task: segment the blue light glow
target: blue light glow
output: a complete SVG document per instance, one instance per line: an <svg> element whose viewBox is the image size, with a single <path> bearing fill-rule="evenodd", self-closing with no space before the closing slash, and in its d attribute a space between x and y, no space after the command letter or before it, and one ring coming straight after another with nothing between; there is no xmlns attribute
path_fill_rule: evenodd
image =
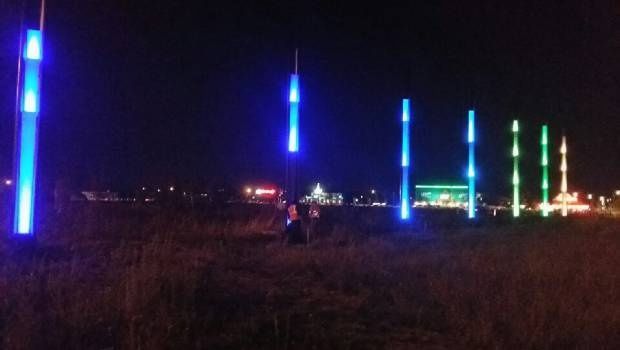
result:
<svg viewBox="0 0 620 350"><path fill-rule="evenodd" d="M293 153L298 152L299 148L299 130L298 126L299 118L299 78L297 74L292 74L290 80L289 105L289 128L288 147L288 151Z"/></svg>
<svg viewBox="0 0 620 350"><path fill-rule="evenodd" d="M23 80L23 85L21 107L21 116L18 127L16 180L14 233L21 235L30 235L34 234L33 225L36 182L36 163L39 102L39 68L42 57L42 49L41 32L37 30L28 30L26 36L26 45L23 57L25 65Z"/></svg>
<svg viewBox="0 0 620 350"><path fill-rule="evenodd" d="M475 206L475 192L476 194L475 185L476 180L475 177L475 155L474 151L475 141L475 114L474 110L469 110L468 113L468 218L472 219L475 218Z"/></svg>
<svg viewBox="0 0 620 350"><path fill-rule="evenodd" d="M41 32L38 30L27 30L26 37L26 42L27 44L24 51L24 59L29 60L42 60L42 43Z"/></svg>
<svg viewBox="0 0 620 350"><path fill-rule="evenodd" d="M409 176L410 154L410 139L409 135L410 111L410 103L409 99L403 99L402 104L402 120L403 124L402 143L402 155L401 164L402 168L401 191L401 211L400 215L402 220L406 220L410 218L410 209L409 186Z"/></svg>
<svg viewBox="0 0 620 350"><path fill-rule="evenodd" d="M39 97L39 61L26 59L23 80L23 90L21 108L21 112L38 113Z"/></svg>

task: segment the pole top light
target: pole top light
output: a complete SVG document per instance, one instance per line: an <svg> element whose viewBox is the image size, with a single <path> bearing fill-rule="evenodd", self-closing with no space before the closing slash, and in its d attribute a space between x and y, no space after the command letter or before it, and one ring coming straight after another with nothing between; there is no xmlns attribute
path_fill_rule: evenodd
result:
<svg viewBox="0 0 620 350"><path fill-rule="evenodd" d="M518 120L514 120L513 123L512 128L512 132L516 133L519 132L519 125Z"/></svg>
<svg viewBox="0 0 620 350"><path fill-rule="evenodd" d="M24 49L24 59L29 60L42 60L42 36L40 30L28 29L26 33L26 45Z"/></svg>

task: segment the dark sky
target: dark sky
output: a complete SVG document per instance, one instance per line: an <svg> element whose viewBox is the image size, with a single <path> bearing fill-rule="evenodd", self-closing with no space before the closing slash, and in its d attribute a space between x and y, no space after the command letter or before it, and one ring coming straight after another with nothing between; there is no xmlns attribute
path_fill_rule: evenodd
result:
<svg viewBox="0 0 620 350"><path fill-rule="evenodd" d="M562 128L569 140L569 179L571 190L608 191L620 186L620 6L617 1L522 1L409 1L400 6L364 6L362 2L232 1L49 0L46 19L39 175L45 184L63 176L79 186L95 183L118 187L167 182L208 185L226 183L237 186L256 181L284 182L288 82L295 47L300 49L302 183L320 180L331 190L350 191L373 187L389 191L399 190L400 98L410 96L413 104L413 168L416 181L462 180L466 163L465 122L467 108L476 107L478 120L480 190L497 195L510 193L510 121L515 118L522 120L524 189L536 193L538 186L538 141L541 122L548 121L552 135L552 150L556 156ZM0 173L9 175L12 163L14 89L20 2L0 0L0 117ZM559 186L559 157L553 159L552 181ZM28 5L29 12L36 12L36 6Z"/></svg>

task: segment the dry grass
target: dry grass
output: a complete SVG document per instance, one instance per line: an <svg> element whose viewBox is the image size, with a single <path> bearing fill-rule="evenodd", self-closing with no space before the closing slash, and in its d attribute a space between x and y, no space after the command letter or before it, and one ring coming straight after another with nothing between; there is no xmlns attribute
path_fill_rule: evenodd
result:
<svg viewBox="0 0 620 350"><path fill-rule="evenodd" d="M338 225L308 247L287 247L272 233L278 226L272 212L258 210L237 218L222 212L207 217L200 214L183 214L170 210L88 207L43 225L38 247L32 251L18 251L4 242L0 245L0 347L8 349L155 349L168 348L251 349L348 348L616 348L620 347L620 299L616 298L620 283L620 222L592 219L565 224L557 222L435 229L422 233L361 234Z"/></svg>

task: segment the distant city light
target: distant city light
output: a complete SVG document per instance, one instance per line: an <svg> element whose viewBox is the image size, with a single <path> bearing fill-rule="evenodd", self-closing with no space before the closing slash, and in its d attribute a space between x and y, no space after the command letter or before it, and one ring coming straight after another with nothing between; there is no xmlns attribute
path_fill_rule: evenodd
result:
<svg viewBox="0 0 620 350"><path fill-rule="evenodd" d="M401 187L400 216L402 220L408 220L410 217L410 205L409 180L410 150L410 125L409 127L410 119L410 99L402 99L402 151L401 155L402 157L401 164L402 170Z"/></svg>
<svg viewBox="0 0 620 350"><path fill-rule="evenodd" d="M468 113L468 172L467 176L468 178L468 218L472 219L475 218L476 212L475 183L476 185L475 164L475 110L469 110Z"/></svg>
<svg viewBox="0 0 620 350"><path fill-rule="evenodd" d="M542 177L541 181L542 197L541 213L543 217L549 217L549 178L548 167L549 163L548 158L548 126L543 124L541 131L541 157Z"/></svg>
<svg viewBox="0 0 620 350"><path fill-rule="evenodd" d="M316 195L320 195L324 192L320 185L320 183L317 183L316 186L313 191L312 194Z"/></svg>
<svg viewBox="0 0 620 350"><path fill-rule="evenodd" d="M7 179L4 181L5 185L9 186L12 185L12 180L8 179Z"/></svg>
<svg viewBox="0 0 620 350"><path fill-rule="evenodd" d="M146 191L146 187L142 187L142 189L141 187L142 191Z"/></svg>
<svg viewBox="0 0 620 350"><path fill-rule="evenodd" d="M15 173L16 184L15 213L13 232L19 235L34 235L33 227L35 202L37 145L39 101L40 75L40 62L42 58L42 38L41 31L29 29L26 33L26 43L23 54L24 67L21 106L21 117L16 127L18 131L16 155L17 159Z"/></svg>
<svg viewBox="0 0 620 350"><path fill-rule="evenodd" d="M616 190L615 193L616 196L620 196L620 190Z"/></svg>
<svg viewBox="0 0 620 350"><path fill-rule="evenodd" d="M587 197L588 200L592 200L593 199L593 195L592 194L588 194Z"/></svg>
<svg viewBox="0 0 620 350"><path fill-rule="evenodd" d="M514 120L512 125L513 139L512 158L513 156L513 175L512 179L513 189L513 217L520 217L520 198L519 187L520 183L519 168L519 141L518 137L519 133L519 125L518 120Z"/></svg>
<svg viewBox="0 0 620 350"><path fill-rule="evenodd" d="M371 189L371 194L375 194L376 193L375 189Z"/></svg>
<svg viewBox="0 0 620 350"><path fill-rule="evenodd" d="M169 189L170 193L171 192L175 191L175 187L174 186L170 186Z"/></svg>
<svg viewBox="0 0 620 350"><path fill-rule="evenodd" d="M276 191L275 189L270 189L258 188L255 190L255 194L260 196L261 195L266 195L264 194L271 195L275 195Z"/></svg>
<svg viewBox="0 0 620 350"><path fill-rule="evenodd" d="M245 191L247 194L251 194L252 193L252 189L251 187L247 187L246 186Z"/></svg>

